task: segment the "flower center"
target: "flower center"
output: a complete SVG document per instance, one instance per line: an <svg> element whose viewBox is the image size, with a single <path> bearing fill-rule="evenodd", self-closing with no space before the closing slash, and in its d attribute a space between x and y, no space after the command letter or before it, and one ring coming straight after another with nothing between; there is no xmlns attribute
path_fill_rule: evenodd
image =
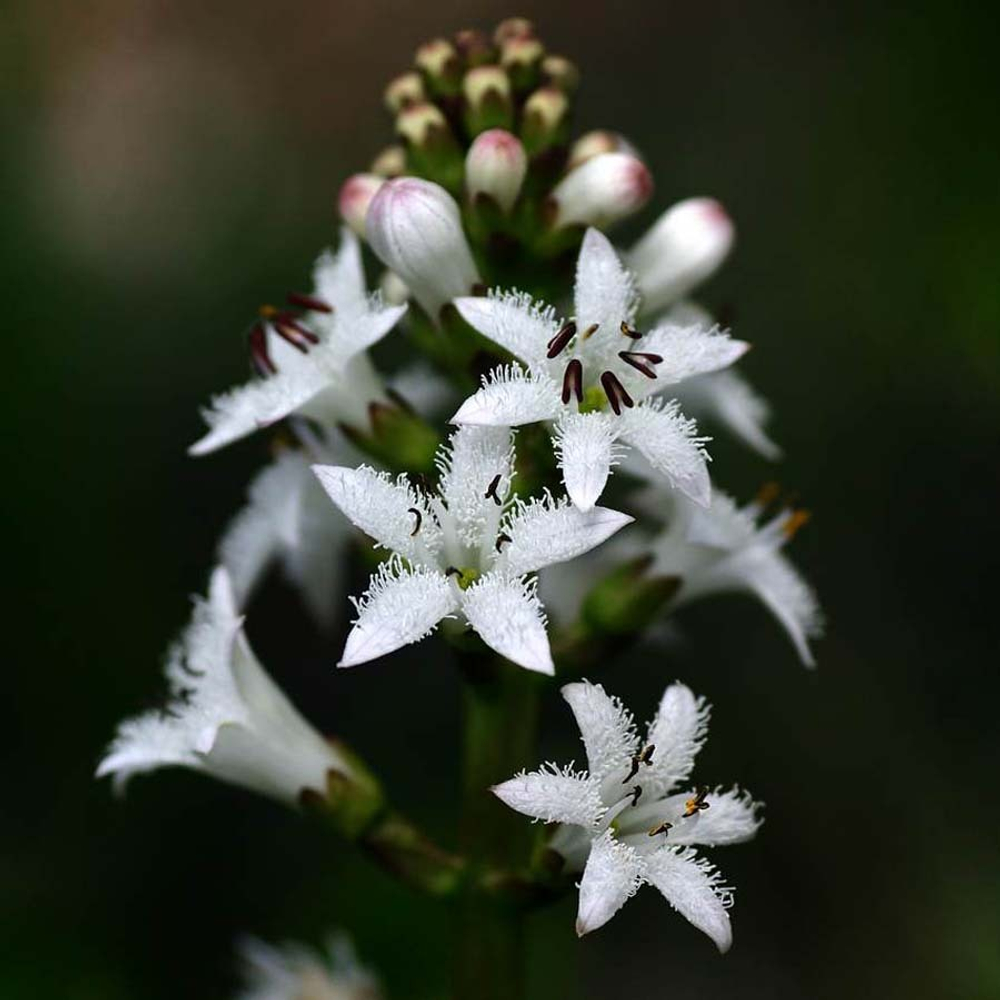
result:
<svg viewBox="0 0 1000 1000"><path fill-rule="evenodd" d="M471 567L459 568L450 565L445 571L445 576L454 576L457 584L461 590L465 591L470 587L480 578L481 574L479 570Z"/></svg>
<svg viewBox="0 0 1000 1000"><path fill-rule="evenodd" d="M319 341L319 337L301 323L301 313L288 309L279 308L269 304L262 304L258 310L258 320L251 326L248 336L252 365L260 376L275 374L277 369L268 351L267 334L273 332L304 354ZM328 314L333 312L333 307L321 300L305 294L292 292L286 296L287 303L295 308Z"/></svg>

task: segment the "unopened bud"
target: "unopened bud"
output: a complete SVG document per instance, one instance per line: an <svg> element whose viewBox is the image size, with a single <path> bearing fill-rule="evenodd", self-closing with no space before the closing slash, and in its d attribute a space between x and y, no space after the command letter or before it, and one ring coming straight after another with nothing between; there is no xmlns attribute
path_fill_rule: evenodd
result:
<svg viewBox="0 0 1000 1000"><path fill-rule="evenodd" d="M406 141L409 153L408 165L413 172L433 179L456 191L459 189L463 159L461 149L444 115L437 106L429 103L419 103L403 109L396 120L397 133Z"/></svg>
<svg viewBox="0 0 1000 1000"><path fill-rule="evenodd" d="M499 46L514 38L523 37L533 37L535 33L534 24L529 20L522 17L511 17L500 22L494 31L494 40Z"/></svg>
<svg viewBox="0 0 1000 1000"><path fill-rule="evenodd" d="M422 45L415 54L415 65L423 72L433 94L455 94L458 90L462 71L461 60L455 47L448 39L438 38Z"/></svg>
<svg viewBox="0 0 1000 1000"><path fill-rule="evenodd" d="M372 199L385 182L385 178L369 173L354 174L346 180L340 190L338 201L339 210L343 219L358 236L365 238L365 218Z"/></svg>
<svg viewBox="0 0 1000 1000"><path fill-rule="evenodd" d="M513 134L501 129L492 129L481 134L476 138L467 154L465 176L468 193L473 200L479 195L486 195L493 199L505 213L510 211L517 199L527 171L527 158L522 144Z"/></svg>
<svg viewBox="0 0 1000 1000"><path fill-rule="evenodd" d="M371 173L384 177L395 177L406 173L407 163L406 149L400 145L391 145L380 152L373 160L370 169Z"/></svg>
<svg viewBox="0 0 1000 1000"><path fill-rule="evenodd" d="M428 102L421 102L404 107L396 118L396 131L412 148L426 148L439 141L442 135L450 135L450 130L446 119L438 107Z"/></svg>
<svg viewBox="0 0 1000 1000"><path fill-rule="evenodd" d="M544 53L544 45L535 37L514 37L503 43L501 50L501 64L508 72L515 90L520 93L527 92L537 85L539 77L539 69Z"/></svg>
<svg viewBox="0 0 1000 1000"><path fill-rule="evenodd" d="M570 148L566 171L571 171L588 160L603 153L620 152L629 153L638 158L638 152L632 144L619 133L607 130L594 130L579 137Z"/></svg>
<svg viewBox="0 0 1000 1000"><path fill-rule="evenodd" d="M422 77L416 72L408 72L397 77L389 83L384 92L384 102L389 111L395 114L408 105L425 100L426 96Z"/></svg>
<svg viewBox="0 0 1000 1000"><path fill-rule="evenodd" d="M466 67L474 67L495 62L496 56L496 51L488 36L483 32L476 29L466 29L456 33L454 37L455 46L464 60Z"/></svg>
<svg viewBox="0 0 1000 1000"><path fill-rule="evenodd" d="M666 211L632 249L628 256L629 265L633 268L642 297L644 310L658 310L678 300L713 273L729 253L734 239L734 225L719 201L708 198L692 198L678 203Z"/></svg>
<svg viewBox="0 0 1000 1000"><path fill-rule="evenodd" d="M466 125L470 134L474 135L491 128L509 127L513 120L513 106L509 76L501 67L493 65L483 65L470 70L464 77L463 88L466 103L465 110Z"/></svg>
<svg viewBox="0 0 1000 1000"><path fill-rule="evenodd" d="M577 66L564 56L551 54L544 57L541 67L542 79L547 85L554 86L566 93L574 93L579 84L580 76Z"/></svg>
<svg viewBox="0 0 1000 1000"><path fill-rule="evenodd" d="M405 304L410 299L410 290L403 280L394 272L390 270L386 270L381 277L379 285L383 300L387 305L396 306Z"/></svg>
<svg viewBox="0 0 1000 1000"><path fill-rule="evenodd" d="M428 315L436 322L441 307L454 298L467 295L479 279L463 229L459 209L453 198L439 185L412 176L387 181L372 200L366 221L366 237L375 254L408 285L414 297Z"/></svg>
<svg viewBox="0 0 1000 1000"><path fill-rule="evenodd" d="M635 212L645 205L652 193L653 185L651 174L641 160L627 153L602 153L588 160L567 175L551 193L555 208L553 228L560 228L571 225L586 225L605 227Z"/></svg>
<svg viewBox="0 0 1000 1000"><path fill-rule="evenodd" d="M532 155L559 143L565 140L568 127L569 101L566 95L560 90L554 87L544 87L531 94L525 103L523 111L522 136L526 150Z"/></svg>

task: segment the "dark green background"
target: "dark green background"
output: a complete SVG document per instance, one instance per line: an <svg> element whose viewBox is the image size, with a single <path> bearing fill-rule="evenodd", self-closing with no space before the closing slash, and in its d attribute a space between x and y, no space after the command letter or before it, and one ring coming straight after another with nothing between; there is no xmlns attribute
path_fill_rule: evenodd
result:
<svg viewBox="0 0 1000 1000"><path fill-rule="evenodd" d="M716 599L683 616L687 644L668 660L648 653L604 678L644 719L664 682L680 676L715 703L715 726L699 772L705 780L745 783L769 804L758 842L715 855L738 889L734 950L724 959L647 889L603 932L576 942L570 901L531 922L533 995L541 996L974 998L1000 995L995 620L1000 322L995 37L989 5L768 4L539 4L528 10L552 46L577 59L585 74L578 125L617 127L644 150L657 176L656 210L687 194L715 194L729 206L741 232L737 253L704 297L735 308L737 332L757 345L744 367L777 408L774 432L789 454L777 473L816 514L792 553L819 589L831 624L814 674L801 669L774 623L748 601ZM496 4L102 2L17 4L1 13L3 360L5 643L4 807L0 830L0 997L225 997L232 989L232 941L239 932L317 940L328 925L349 928L396 998L438 996L448 965L447 919L298 818L263 801L183 772L139 780L123 804L89 777L116 721L156 696L160 651L187 615L187 594L202 587L214 542L265 450L259 440L197 462L183 452L199 431L198 404L246 371L240 332L258 302L300 285L313 253L333 235L336 186L389 138L379 92L424 37L511 13ZM274 584L254 611L251 629L262 656L314 720L348 737L380 767L401 803L446 836L456 787L457 691L447 652L434 641L405 656L334 675L338 639L316 637L291 594ZM721 483L745 497L774 473L727 442L718 445L714 472ZM545 751L560 760L578 753L566 710L550 705Z"/></svg>

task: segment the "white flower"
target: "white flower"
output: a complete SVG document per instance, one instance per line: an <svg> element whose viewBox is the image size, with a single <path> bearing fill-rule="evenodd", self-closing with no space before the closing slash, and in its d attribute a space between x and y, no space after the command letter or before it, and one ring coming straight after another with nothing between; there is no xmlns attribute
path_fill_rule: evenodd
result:
<svg viewBox="0 0 1000 1000"><path fill-rule="evenodd" d="M355 604L358 614L339 665L351 666L372 660L427 636L441 620L458 612L492 650L525 668L549 674L554 672L543 611L528 574L586 552L632 521L629 516L599 507L585 513L550 497L507 503L513 472L513 434L506 428L460 427L439 457L440 483L437 496L416 490L403 476L396 479L372 469L317 466L315 472L332 500L356 526L394 554L373 576L367 594Z"/></svg>
<svg viewBox="0 0 1000 1000"><path fill-rule="evenodd" d="M659 508L665 501L670 511L667 528L650 544L655 560L649 573L680 577L681 584L674 601L678 606L711 593L748 592L761 600L785 629L805 666L816 665L807 641L822 635L822 617L814 591L780 550L808 518L804 512L784 508L761 528L756 524L767 503L763 498L739 509L730 497L716 491L709 509L700 509L680 498L658 496Z"/></svg>
<svg viewBox="0 0 1000 1000"><path fill-rule="evenodd" d="M436 321L441 307L453 298L468 294L479 279L463 229L459 209L453 198L438 184L412 177L402 177L387 181L371 201L366 220L366 236L374 252L408 287L416 300L430 317Z"/></svg>
<svg viewBox="0 0 1000 1000"><path fill-rule="evenodd" d="M524 148L519 139L507 131L497 128L482 132L473 142L466 157L465 172L466 189L470 198L474 200L477 195L483 194L492 198L504 213L509 213L519 195L527 170L527 158Z"/></svg>
<svg viewBox="0 0 1000 1000"><path fill-rule="evenodd" d="M567 493L578 508L588 511L601 495L613 465L621 458L620 444L629 445L675 488L703 504L708 502L710 486L703 443L692 421L685 419L676 403L650 397L685 379L729 365L744 353L748 345L714 329L665 323L641 335L632 328L638 302L631 275L623 267L606 237L591 228L584 237L576 272L574 321L561 326L552 310L519 293L496 293L487 298L472 297L455 300L460 313L471 326L515 355L528 369L515 366L495 371L451 419L456 423L512 426L539 421L555 421L555 439Z"/></svg>
<svg viewBox="0 0 1000 1000"><path fill-rule="evenodd" d="M114 775L116 787L122 787L132 775L166 766L185 766L292 804L306 787L325 794L327 773L331 770L350 775L350 766L300 715L259 664L245 637L227 572L219 567L212 575L208 599L196 601L193 619L168 656L165 672L172 696L164 707L124 722L97 771L97 776Z"/></svg>
<svg viewBox="0 0 1000 1000"><path fill-rule="evenodd" d="M365 352L395 326L407 307L384 307L378 294L367 295L358 241L351 231L343 227L340 248L336 255L327 250L318 258L314 270L314 293L306 300L309 307L300 319L286 312L266 309L252 336L260 377L215 398L203 415L211 430L188 450L194 455L206 454L292 414L309 417L328 427L340 422L367 428L369 403L385 399L382 386Z"/></svg>
<svg viewBox="0 0 1000 1000"><path fill-rule="evenodd" d="M558 228L573 224L606 227L636 212L644 206L652 194L653 180L649 170L639 157L630 152L605 152L593 156L571 170L552 192L551 198L555 208L554 227Z"/></svg>
<svg viewBox="0 0 1000 1000"><path fill-rule="evenodd" d="M240 1000L379 1000L381 992L374 977L359 965L353 947L345 937L338 935L330 939L324 956L298 945L287 945L279 949L252 938L243 942L241 950L247 987L240 995Z"/></svg>
<svg viewBox="0 0 1000 1000"><path fill-rule="evenodd" d="M599 685L581 681L561 689L575 716L586 751L587 772L547 765L537 772L522 773L492 789L510 808L547 823L561 823L550 845L564 856L571 870L582 871L576 932L582 935L603 926L645 882L654 885L677 911L711 938L723 953L732 943L728 912L733 893L710 863L696 855L695 845L716 846L737 843L752 838L760 824L756 805L745 792L701 789L676 790L687 781L707 732L709 707L680 682L667 687L645 740L640 742L632 715Z"/></svg>

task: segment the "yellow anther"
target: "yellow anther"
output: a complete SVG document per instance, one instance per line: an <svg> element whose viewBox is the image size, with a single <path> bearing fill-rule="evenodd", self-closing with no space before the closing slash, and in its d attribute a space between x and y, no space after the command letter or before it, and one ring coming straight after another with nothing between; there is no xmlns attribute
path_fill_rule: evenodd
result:
<svg viewBox="0 0 1000 1000"><path fill-rule="evenodd" d="M803 509L798 509L791 512L787 520L783 526L783 530L787 538L791 539L811 518L811 512Z"/></svg>

